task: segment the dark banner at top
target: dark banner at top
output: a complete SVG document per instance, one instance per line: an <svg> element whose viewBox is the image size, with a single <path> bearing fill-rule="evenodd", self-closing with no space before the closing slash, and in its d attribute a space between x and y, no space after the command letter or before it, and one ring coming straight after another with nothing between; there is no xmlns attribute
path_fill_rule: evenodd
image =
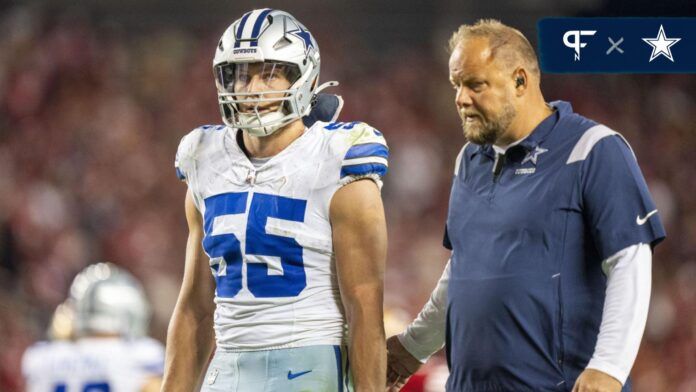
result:
<svg viewBox="0 0 696 392"><path fill-rule="evenodd" d="M696 73L696 18L620 18L546 18L538 21L539 51L542 71L552 73Z"/></svg>

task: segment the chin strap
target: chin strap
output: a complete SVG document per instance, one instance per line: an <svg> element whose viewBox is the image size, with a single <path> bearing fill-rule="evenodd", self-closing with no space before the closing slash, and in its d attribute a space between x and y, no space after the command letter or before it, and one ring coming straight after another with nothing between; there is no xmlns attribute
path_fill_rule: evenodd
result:
<svg viewBox="0 0 696 392"><path fill-rule="evenodd" d="M330 81L322 84L318 87L316 89L313 94L316 96L318 93L327 88L339 86L339 82L335 81Z"/></svg>
<svg viewBox="0 0 696 392"><path fill-rule="evenodd" d="M338 86L340 82L334 81L330 81L322 84L316 88L312 94L312 98L310 102L310 106L309 108L311 113L311 108L314 107L317 102L319 95L320 92L325 89Z"/></svg>

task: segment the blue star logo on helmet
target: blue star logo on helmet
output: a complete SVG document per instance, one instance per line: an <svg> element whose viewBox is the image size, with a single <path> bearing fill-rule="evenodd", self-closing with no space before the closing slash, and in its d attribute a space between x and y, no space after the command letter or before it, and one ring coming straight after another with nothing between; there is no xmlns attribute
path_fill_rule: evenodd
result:
<svg viewBox="0 0 696 392"><path fill-rule="evenodd" d="M309 49L314 47L314 45L312 41L312 38L309 32L301 27L300 27L296 30L290 31L287 33L292 34L301 39L302 39L305 47L305 52L309 51Z"/></svg>

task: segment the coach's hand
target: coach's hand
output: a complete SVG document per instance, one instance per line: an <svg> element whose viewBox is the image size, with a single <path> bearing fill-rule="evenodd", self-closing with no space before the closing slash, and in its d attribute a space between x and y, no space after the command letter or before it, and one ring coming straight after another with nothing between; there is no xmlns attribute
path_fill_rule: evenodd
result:
<svg viewBox="0 0 696 392"><path fill-rule="evenodd" d="M585 369L580 375L577 380L572 391L575 392L620 392L622 388L622 384L618 380L603 372L592 369Z"/></svg>
<svg viewBox="0 0 696 392"><path fill-rule="evenodd" d="M410 376L416 372L422 364L419 360L412 356L403 346L396 336L392 336L386 341L387 349L387 389L389 392L398 391L404 386Z"/></svg>

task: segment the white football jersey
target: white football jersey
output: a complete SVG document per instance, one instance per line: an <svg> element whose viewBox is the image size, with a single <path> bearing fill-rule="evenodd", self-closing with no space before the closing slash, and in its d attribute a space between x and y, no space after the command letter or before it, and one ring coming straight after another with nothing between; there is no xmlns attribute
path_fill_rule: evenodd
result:
<svg viewBox="0 0 696 392"><path fill-rule="evenodd" d="M164 347L157 341L150 338L142 338L134 340L126 340L118 338L82 338L75 342L67 341L39 342L28 348L22 359L22 371L26 381L26 391L32 392L139 392L149 378L162 376L164 360Z"/></svg>
<svg viewBox="0 0 696 392"><path fill-rule="evenodd" d="M204 223L203 247L210 258L210 266L216 281L216 307L214 323L218 348L235 351L263 350L322 344L338 345L344 342L345 323L335 268L329 210L332 197L341 186L360 178L371 178L381 186L381 178L387 171L388 148L382 133L361 122L339 123L317 122L289 146L257 168L251 163L237 142L237 130L222 126L205 126L194 130L183 138L177 152L176 167L178 176L187 182Z"/></svg>

